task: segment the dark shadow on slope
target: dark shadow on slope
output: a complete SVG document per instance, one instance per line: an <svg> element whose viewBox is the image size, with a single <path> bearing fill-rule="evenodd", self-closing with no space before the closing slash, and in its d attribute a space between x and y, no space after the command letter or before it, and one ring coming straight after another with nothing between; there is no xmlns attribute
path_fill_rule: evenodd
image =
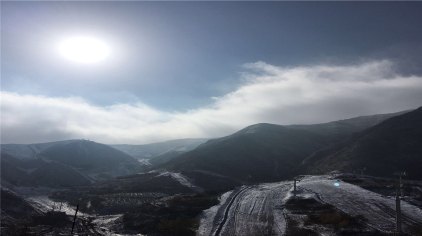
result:
<svg viewBox="0 0 422 236"><path fill-rule="evenodd" d="M285 204L285 208L290 212L287 215L287 235L292 235L296 236L303 235L319 235L324 232L325 233L337 235L360 235L364 236L375 235L387 235L378 231L371 229L366 226L364 218L358 216L354 217L350 216L328 204L322 203L312 198L305 198L298 197L294 198L290 198Z"/></svg>

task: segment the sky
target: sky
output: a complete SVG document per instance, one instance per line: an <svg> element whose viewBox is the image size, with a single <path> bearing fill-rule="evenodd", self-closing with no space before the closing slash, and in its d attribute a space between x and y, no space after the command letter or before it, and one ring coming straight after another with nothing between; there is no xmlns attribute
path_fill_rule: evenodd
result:
<svg viewBox="0 0 422 236"><path fill-rule="evenodd" d="M422 21L422 2L135 2L114 1L72 2L9 2L1 1L1 143L31 143L80 138L106 143L121 143L140 144L182 138L208 138L224 136L252 124L265 122L285 125L320 123L363 115L393 112L416 108L422 105L422 31L420 25ZM69 60L57 49L63 41L81 36L95 38L105 44L109 49L107 57L96 63L82 63ZM67 48L70 54L79 48Z"/></svg>

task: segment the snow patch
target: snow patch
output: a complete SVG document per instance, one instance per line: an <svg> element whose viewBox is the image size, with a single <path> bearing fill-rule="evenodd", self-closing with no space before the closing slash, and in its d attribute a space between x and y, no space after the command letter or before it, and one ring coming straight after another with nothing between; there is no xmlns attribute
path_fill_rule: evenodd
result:
<svg viewBox="0 0 422 236"><path fill-rule="evenodd" d="M156 176L169 176L178 182L182 185L191 188L199 188L193 184L188 178L180 173L170 172L167 171L163 172Z"/></svg>
<svg viewBox="0 0 422 236"><path fill-rule="evenodd" d="M52 200L46 196L35 196L25 199L32 205L39 210L43 212L53 211L60 211L64 212L68 215L74 215L75 213L76 207L74 207L65 202L57 202ZM90 215L78 211L78 215L81 215L88 216Z"/></svg>
<svg viewBox="0 0 422 236"><path fill-rule="evenodd" d="M152 165L151 164L148 159L137 159L137 161L143 165L148 166Z"/></svg>
<svg viewBox="0 0 422 236"><path fill-rule="evenodd" d="M222 205L224 205L229 197L233 192L234 191L228 191L220 196L219 199L219 204L211 207L208 209L204 210L200 217L200 225L197 231L197 235L211 235L213 227L213 223L214 219L216 216L218 211Z"/></svg>

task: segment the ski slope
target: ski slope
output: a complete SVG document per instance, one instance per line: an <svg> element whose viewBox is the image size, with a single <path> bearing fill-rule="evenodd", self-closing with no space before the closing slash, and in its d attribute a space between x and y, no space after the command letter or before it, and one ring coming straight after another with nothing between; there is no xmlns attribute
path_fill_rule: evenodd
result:
<svg viewBox="0 0 422 236"><path fill-rule="evenodd" d="M387 197L381 195L351 184L332 179L327 176L311 176L305 178L298 183L298 188L310 192L315 193L319 198L319 200L334 206L338 209L352 216L363 216L367 221L368 226L381 231L390 233L395 231L396 214L395 207L395 198ZM422 210L419 208L404 201L401 201L401 206L403 222L403 229L406 233L408 227L415 225L422 225Z"/></svg>
<svg viewBox="0 0 422 236"><path fill-rule="evenodd" d="M201 220L200 230L198 230L198 235L266 235L273 234L280 235L285 231L286 223L283 216L282 205L283 198L285 198L291 187L291 183L284 182L276 183L262 184L254 186L243 186L235 191L231 192L230 196L225 198L224 202L220 203L219 207L215 214L210 214L207 212Z"/></svg>
<svg viewBox="0 0 422 236"><path fill-rule="evenodd" d="M283 207L284 202L292 197L293 182L289 182L267 183L258 185L248 186L243 186L230 192L225 193L221 199L220 204L204 211L197 234L218 236L223 235L285 235L287 226L286 219L290 214L288 210ZM368 227L386 233L393 233L395 230L395 199L383 196L352 184L339 181L329 176L306 176L296 185L301 195L314 197L316 200L333 206L339 210L351 216L363 216ZM401 205L403 220L403 231L410 233L410 228L415 226L422 227L422 210L417 207L402 200Z"/></svg>

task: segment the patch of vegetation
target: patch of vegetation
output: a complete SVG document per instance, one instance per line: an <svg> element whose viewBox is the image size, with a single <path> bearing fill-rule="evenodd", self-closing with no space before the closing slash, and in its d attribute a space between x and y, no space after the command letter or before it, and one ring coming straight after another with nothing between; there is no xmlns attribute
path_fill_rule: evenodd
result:
<svg viewBox="0 0 422 236"><path fill-rule="evenodd" d="M297 197L295 198L290 198L285 204L286 209L287 209L294 213L298 213L317 212L324 211L325 209L332 208L332 206L328 204L321 203L316 200L313 198L305 198Z"/></svg>
<svg viewBox="0 0 422 236"><path fill-rule="evenodd" d="M330 234L334 233L336 235L385 235L382 233L368 228L365 223L365 219L360 216L351 216L343 212L328 204L320 202L313 198L304 198L298 197L289 199L284 206L291 212L287 216L287 221L288 225L287 230L287 235L319 235L322 231Z"/></svg>
<svg viewBox="0 0 422 236"><path fill-rule="evenodd" d="M91 186L83 187L77 187L68 190L55 192L49 197L59 201L65 201L74 206L79 205L81 212L101 214L119 214L132 211L135 208L145 204L155 204L165 197L176 194L191 194L194 192L189 188L182 185L169 176L160 176L156 173L146 173L120 177L115 179L97 183Z"/></svg>
<svg viewBox="0 0 422 236"><path fill-rule="evenodd" d="M29 222L23 221L18 221L20 222L16 222L8 224L3 224L3 221L2 224L1 231L1 235L15 236L26 235L30 236L34 235L35 236L36 234L31 232L29 226Z"/></svg>
<svg viewBox="0 0 422 236"><path fill-rule="evenodd" d="M333 208L330 208L325 211L314 214L310 214L305 222L305 225L317 224L322 225L330 225L335 228L337 229L356 226L356 225L360 225L359 224L360 217L352 217L342 212L338 211Z"/></svg>
<svg viewBox="0 0 422 236"><path fill-rule="evenodd" d="M198 219L199 214L204 210L214 205L218 204L218 195L196 194L198 195L190 195L176 196L171 198L159 205L148 204L144 204L133 211L124 214L123 219L123 223L125 231L124 233L139 232L143 234L154 235L195 235L195 232L199 224Z"/></svg>
<svg viewBox="0 0 422 236"><path fill-rule="evenodd" d="M210 173L198 171L184 171L183 174L189 178L194 180L195 185L199 186L206 190L207 192L211 192L220 193L228 191L238 186L242 185L242 183L233 179L228 178L223 176L215 175L210 174Z"/></svg>
<svg viewBox="0 0 422 236"><path fill-rule="evenodd" d="M61 227L72 224L69 218L66 214L65 212L59 212L51 211L41 216L34 216L33 219L34 224L39 225L48 225L52 226Z"/></svg>
<svg viewBox="0 0 422 236"><path fill-rule="evenodd" d="M343 174L338 177L345 182L357 185L365 189L387 196L395 196L396 192L397 178L382 178L370 176L366 176L350 174ZM404 178L402 181L403 186L401 190L407 201L419 207L422 207L422 181L414 180L409 180Z"/></svg>
<svg viewBox="0 0 422 236"><path fill-rule="evenodd" d="M410 226L408 229L411 235L422 235L422 226L420 225L415 225L417 224Z"/></svg>
<svg viewBox="0 0 422 236"><path fill-rule="evenodd" d="M302 227L300 227L299 223L291 218L287 218L287 224L288 226L286 231L286 235L293 236L317 236L320 235L316 232L310 229Z"/></svg>

